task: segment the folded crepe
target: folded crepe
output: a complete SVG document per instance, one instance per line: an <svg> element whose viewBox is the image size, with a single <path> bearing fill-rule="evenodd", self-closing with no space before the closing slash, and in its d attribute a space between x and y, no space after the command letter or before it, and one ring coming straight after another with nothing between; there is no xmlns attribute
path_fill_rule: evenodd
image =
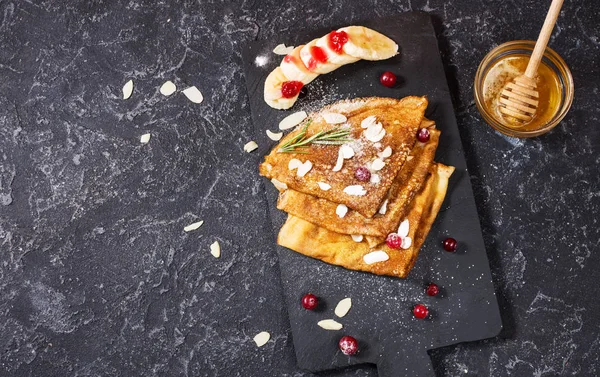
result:
<svg viewBox="0 0 600 377"><path fill-rule="evenodd" d="M310 257L349 269L369 272L380 275L386 275L405 278L415 262L419 251L437 215L441 205L444 200L448 185L448 180L455 168L435 163L421 190L411 202L406 218L409 224L409 231L408 235L412 240L412 245L407 249L391 249L384 242L373 248L365 240L356 243L350 235L334 232L290 214L278 235L278 244ZM382 252L388 255L387 260L369 264L365 260L365 256L374 252Z"/></svg>
<svg viewBox="0 0 600 377"><path fill-rule="evenodd" d="M338 102L310 115L303 123L280 141L279 145L275 147L260 166L260 174L270 179L275 179L293 190L344 205L360 213L363 217L370 218L377 213L393 182L415 144L417 131L423 119L428 102L426 98L413 96L401 99L381 98L374 97ZM342 170L333 169L338 163L340 147L330 145L312 144L288 153L283 153L279 150L302 132L306 132L306 137L310 137L321 131L331 130L337 127L346 128L350 131L349 138L352 140L344 145L352 148L353 158L343 159ZM372 167L376 159L382 161L381 154L388 146L392 150L391 156L383 158L384 165L376 173L379 178L378 182L357 182L355 172L358 167ZM290 168L290 163L294 158L312 167L303 177L298 175L298 169ZM326 115L331 113L344 115L347 120L342 124L328 124ZM365 191L360 193L344 191L351 186L358 186ZM323 190L318 183L330 185L330 190ZM377 133L383 127L384 135L379 139L383 132Z"/></svg>

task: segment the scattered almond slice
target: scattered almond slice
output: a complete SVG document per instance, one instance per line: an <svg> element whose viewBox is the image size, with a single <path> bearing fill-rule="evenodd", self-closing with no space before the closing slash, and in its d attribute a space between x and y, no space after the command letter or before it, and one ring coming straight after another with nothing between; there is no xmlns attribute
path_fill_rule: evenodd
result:
<svg viewBox="0 0 600 377"><path fill-rule="evenodd" d="M379 184L380 182L380 178L379 174L372 174L370 180L371 183L375 184Z"/></svg>
<svg viewBox="0 0 600 377"><path fill-rule="evenodd" d="M409 222L407 218L400 223L397 234L401 237L405 237L408 235L409 231Z"/></svg>
<svg viewBox="0 0 600 377"><path fill-rule="evenodd" d="M199 221L197 222L196 222L184 227L184 231L186 232L190 232L191 231L196 230L202 226L204 222L205 221Z"/></svg>
<svg viewBox="0 0 600 377"><path fill-rule="evenodd" d="M353 149L349 146L345 144L340 147L340 150L344 159L349 159L353 157L354 157L355 153Z"/></svg>
<svg viewBox="0 0 600 377"><path fill-rule="evenodd" d="M221 250L220 245L218 241L216 241L210 245L210 251L212 255L216 258L220 258L221 254Z"/></svg>
<svg viewBox="0 0 600 377"><path fill-rule="evenodd" d="M288 185L274 178L272 178L271 181L274 186L280 191L283 191L288 189Z"/></svg>
<svg viewBox="0 0 600 377"><path fill-rule="evenodd" d="M267 343L270 339L270 335L268 332L264 331L256 335L253 339L257 346L260 347L261 347Z"/></svg>
<svg viewBox="0 0 600 377"><path fill-rule="evenodd" d="M344 159L342 150L341 147L338 151L338 158L336 164L333 168L332 171L336 172L341 170L343 166Z"/></svg>
<svg viewBox="0 0 600 377"><path fill-rule="evenodd" d="M243 148L245 152L249 153L257 149L258 147L257 143L253 141L249 141L251 142L246 143Z"/></svg>
<svg viewBox="0 0 600 377"><path fill-rule="evenodd" d="M363 256L363 259L365 263L370 265L376 263L386 261L390 258L388 254L381 250L377 250L369 253Z"/></svg>
<svg viewBox="0 0 600 377"><path fill-rule="evenodd" d="M323 182L317 182L317 183L321 190L327 191L327 190L331 189L331 185L328 184Z"/></svg>
<svg viewBox="0 0 600 377"><path fill-rule="evenodd" d="M323 114L323 117L328 124L338 124L343 123L347 121L347 117L342 114L334 113L327 113Z"/></svg>
<svg viewBox="0 0 600 377"><path fill-rule="evenodd" d="M350 310L352 305L351 300L351 298L343 298L337 305L334 311L335 315L341 318L345 316L349 311Z"/></svg>
<svg viewBox="0 0 600 377"><path fill-rule="evenodd" d="M148 134L143 134L140 138L140 143L145 144L146 144L150 141L151 135L150 133L146 133Z"/></svg>
<svg viewBox="0 0 600 377"><path fill-rule="evenodd" d="M203 100L203 95L194 85L183 90L183 94L192 102L198 104L202 102Z"/></svg>
<svg viewBox="0 0 600 377"><path fill-rule="evenodd" d="M172 94L176 91L176 87L174 83L173 82L169 80L162 84L162 85L160 88L160 93L165 96L168 96Z"/></svg>
<svg viewBox="0 0 600 377"><path fill-rule="evenodd" d="M412 244L412 238L410 237L405 237L402 239L401 248L404 249L408 249Z"/></svg>
<svg viewBox="0 0 600 377"><path fill-rule="evenodd" d="M389 157L392 155L392 151L391 147L387 146L380 154L378 154L381 159L384 159Z"/></svg>
<svg viewBox="0 0 600 377"><path fill-rule="evenodd" d="M406 160L409 161L411 161L412 160L414 156L407 156Z"/></svg>
<svg viewBox="0 0 600 377"><path fill-rule="evenodd" d="M346 215L348 211L348 207L347 206L343 204L339 204L336 208L336 213L338 217L342 218Z"/></svg>
<svg viewBox="0 0 600 377"><path fill-rule="evenodd" d="M380 142L383 138L385 136L386 132L381 123L375 123L377 124L369 125L368 127L363 133L366 139L374 143Z"/></svg>
<svg viewBox="0 0 600 377"><path fill-rule="evenodd" d="M340 330L343 328L342 324L332 319L325 319L327 320L322 320L317 323L321 328L328 330L332 330L337 331L335 330Z"/></svg>
<svg viewBox="0 0 600 377"><path fill-rule="evenodd" d="M362 242L364 238L363 235L351 235L351 236L353 240L354 241L358 243Z"/></svg>
<svg viewBox="0 0 600 377"><path fill-rule="evenodd" d="M289 170L293 170L298 168L304 164L299 160L294 158L288 162L288 168Z"/></svg>
<svg viewBox="0 0 600 377"><path fill-rule="evenodd" d="M129 80L123 87L122 89L123 99L128 99L131 97L133 90L133 81L131 80Z"/></svg>
<svg viewBox="0 0 600 377"><path fill-rule="evenodd" d="M266 130L266 133L269 138L274 141L278 141L282 138L283 134L282 132L276 133L273 132L269 130Z"/></svg>
<svg viewBox="0 0 600 377"><path fill-rule="evenodd" d="M286 130L290 129L301 123L303 120L307 118L307 113L304 111L299 111L288 116L281 120L279 124L279 129L283 131Z"/></svg>
<svg viewBox="0 0 600 377"><path fill-rule="evenodd" d="M374 160L371 166L372 169L376 171L378 171L382 169L385 165L385 162L382 160L378 158Z"/></svg>
<svg viewBox="0 0 600 377"><path fill-rule="evenodd" d="M345 188L344 188L343 192L349 195L356 196L362 196L366 195L367 192L362 185L352 185Z"/></svg>
<svg viewBox="0 0 600 377"><path fill-rule="evenodd" d="M370 126L375 125L376 121L376 116L372 115L364 119L363 120L361 123L361 128L367 128Z"/></svg>
<svg viewBox="0 0 600 377"><path fill-rule="evenodd" d="M294 50L294 46L285 47L287 46L284 44L279 44L273 49L273 53L274 53L278 55L287 55L289 54Z"/></svg>
<svg viewBox="0 0 600 377"><path fill-rule="evenodd" d="M306 160L302 165L297 168L297 176L299 177L303 177L311 170L313 166L311 161L310 160Z"/></svg>
<svg viewBox="0 0 600 377"><path fill-rule="evenodd" d="M388 199L385 199L380 208L378 211L379 214L384 215L386 214L387 210Z"/></svg>

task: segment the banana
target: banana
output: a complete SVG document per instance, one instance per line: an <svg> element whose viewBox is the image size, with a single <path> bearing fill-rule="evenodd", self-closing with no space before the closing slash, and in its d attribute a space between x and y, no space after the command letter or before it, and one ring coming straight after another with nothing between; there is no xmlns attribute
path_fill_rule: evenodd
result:
<svg viewBox="0 0 600 377"><path fill-rule="evenodd" d="M327 53L323 48L316 46L317 38L303 47L300 51L300 56L302 61L309 71L314 73L323 74L328 73L340 67L340 64L334 64L328 61L328 57Z"/></svg>
<svg viewBox="0 0 600 377"><path fill-rule="evenodd" d="M284 82L291 81L283 73L281 67L277 67L268 75L265 81L264 92L264 101L271 107L277 109L287 109L293 106L297 99L299 93L292 97L288 98L284 98L282 92L282 87Z"/></svg>
<svg viewBox="0 0 600 377"><path fill-rule="evenodd" d="M362 59L374 61L375 60L384 60L395 56L398 52L398 45L392 40L384 35L373 30L362 26L349 26L337 30L340 32L344 31L348 36L348 40L343 46L343 51L349 55Z"/></svg>
<svg viewBox="0 0 600 377"><path fill-rule="evenodd" d="M295 48L292 52L284 57L280 65L282 71L285 76L288 80L300 81L305 85L309 83L318 77L318 73L314 73L309 71L304 64L300 56L300 52L304 45L300 45Z"/></svg>
<svg viewBox="0 0 600 377"><path fill-rule="evenodd" d="M347 38L347 34L334 31L318 39L315 46L321 47L326 53L328 57L328 62L335 64L341 65L350 64L358 61L360 58L352 56L346 53L340 49L344 42ZM335 51L332 47L332 38L334 41L342 38L344 38L337 46L339 52Z"/></svg>

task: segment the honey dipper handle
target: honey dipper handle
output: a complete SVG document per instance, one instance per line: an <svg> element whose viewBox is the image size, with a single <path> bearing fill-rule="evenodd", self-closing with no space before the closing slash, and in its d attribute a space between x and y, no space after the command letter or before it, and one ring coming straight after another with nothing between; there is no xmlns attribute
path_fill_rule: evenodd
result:
<svg viewBox="0 0 600 377"><path fill-rule="evenodd" d="M539 35L535 45L535 46L524 75L530 78L534 78L547 45L564 0L553 0L550 7Z"/></svg>

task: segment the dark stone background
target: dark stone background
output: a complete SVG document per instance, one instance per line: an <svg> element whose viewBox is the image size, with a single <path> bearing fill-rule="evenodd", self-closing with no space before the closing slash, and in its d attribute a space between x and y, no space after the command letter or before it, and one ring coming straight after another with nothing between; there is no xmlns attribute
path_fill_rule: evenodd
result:
<svg viewBox="0 0 600 377"><path fill-rule="evenodd" d="M549 1L320 1L288 2L244 1L239 3L154 1L0 1L0 376L310 376L295 366L274 249L262 185L255 172L260 156L241 150L253 136L240 54L245 41L269 38L280 44L279 34L414 10L432 12L461 130L505 327L496 339L444 348L431 353L438 376L596 376L600 374L599 258L600 243L600 137L597 99L600 81L600 27L596 0L566 1L550 44L571 65L576 87L574 106L560 126L545 136L530 140L510 139L497 134L481 121L472 98L472 81L479 61L495 45L512 39L535 39ZM190 103L181 93L165 98L157 90L168 78L181 87L196 85L206 97L201 106ZM376 376L373 368L366 367L329 374L333 376ZM262 329L272 333L272 341L258 349L251 338ZM132 99L120 100L122 85L132 77L136 86ZM208 250L216 238L224 249L221 259L213 259ZM206 223L196 232L184 233L181 228L200 218ZM139 135L150 131L152 138L148 146L139 144Z"/></svg>

